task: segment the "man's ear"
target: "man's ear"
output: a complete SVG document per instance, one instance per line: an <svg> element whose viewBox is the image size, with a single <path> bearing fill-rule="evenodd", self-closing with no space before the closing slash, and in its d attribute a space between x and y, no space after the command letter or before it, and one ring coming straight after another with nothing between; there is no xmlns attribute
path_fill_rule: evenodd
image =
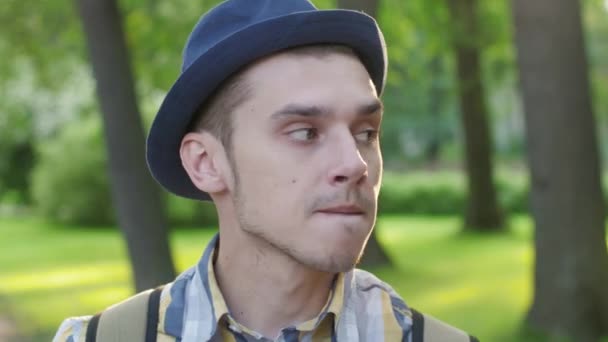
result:
<svg viewBox="0 0 608 342"><path fill-rule="evenodd" d="M200 190L211 194L225 191L227 187L223 168L218 163L217 153L221 153L223 149L221 144L214 136L207 132L192 132L186 134L182 139L180 150L181 161L193 184Z"/></svg>

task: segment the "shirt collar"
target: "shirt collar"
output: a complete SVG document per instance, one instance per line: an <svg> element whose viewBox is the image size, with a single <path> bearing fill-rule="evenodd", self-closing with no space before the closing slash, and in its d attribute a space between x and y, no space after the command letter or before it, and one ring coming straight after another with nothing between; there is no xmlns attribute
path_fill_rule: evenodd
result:
<svg viewBox="0 0 608 342"><path fill-rule="evenodd" d="M197 268L204 287L212 307L215 326L212 332L215 332L222 319L227 319L233 324L237 323L231 317L226 303L219 287L213 266L216 249L219 242L219 234L216 234L207 247L203 256L199 263ZM318 316L310 320L298 324L295 328L299 331L310 331L315 330L327 319L333 319L334 327L337 325L344 302L344 290L345 282L343 273L338 273L332 283L332 287L326 303ZM260 334L238 324L238 328L253 336L260 337Z"/></svg>
<svg viewBox="0 0 608 342"><path fill-rule="evenodd" d="M211 257L206 260L207 276L208 292L210 295L210 300L212 304L214 312L214 315L217 325L224 315L228 315L229 311L226 303L219 287L215 274L213 265L214 263L216 248L217 240L216 243L211 246L213 250L211 254Z"/></svg>
<svg viewBox="0 0 608 342"><path fill-rule="evenodd" d="M297 325L296 329L300 331L309 331L316 330L326 319L333 319L334 328L337 326L344 303L344 273L338 273L334 279L327 301L322 311L317 317Z"/></svg>

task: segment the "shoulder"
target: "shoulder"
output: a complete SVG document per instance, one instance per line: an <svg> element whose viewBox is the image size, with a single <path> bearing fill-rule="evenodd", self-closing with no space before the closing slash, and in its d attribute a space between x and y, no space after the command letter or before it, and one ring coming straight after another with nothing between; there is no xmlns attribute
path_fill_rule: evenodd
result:
<svg viewBox="0 0 608 342"><path fill-rule="evenodd" d="M351 290L351 297L352 305L357 308L358 321L365 320L364 324L370 325L367 321L376 321L380 313L384 337L401 335L400 340L416 342L439 341L469 342L477 340L461 330L451 326L429 315L424 314L408 306L401 296L388 284L366 271L356 269L352 273Z"/></svg>
<svg viewBox="0 0 608 342"><path fill-rule="evenodd" d="M72 317L64 320L61 324L52 341L55 342L80 342L85 340L86 330L90 321L93 316L82 316L80 317Z"/></svg>
<svg viewBox="0 0 608 342"><path fill-rule="evenodd" d="M194 269L192 268L182 273L174 282L163 285L161 295L160 293L159 313L161 321L160 332L164 332L165 325L174 323L171 320L179 316L173 316L167 317L166 313L169 309L170 304L172 304L171 309L175 310L176 303L179 308L183 309L185 297L185 289L194 276ZM84 342L89 324L94 315L87 315L89 316L73 317L67 318L62 322L53 339L53 342ZM136 294L119 303L112 305L101 312L104 312L112 308L120 307L124 303L132 302L132 299L151 292L151 289Z"/></svg>
<svg viewBox="0 0 608 342"><path fill-rule="evenodd" d="M405 302L390 285L384 282L371 273L363 270L355 269L346 276L347 282L345 309L347 312L351 312L356 319L356 324L359 328L359 335L364 335L370 338L373 336L385 336L385 340L401 340L401 336L408 334L411 330L413 324L411 311Z"/></svg>
<svg viewBox="0 0 608 342"><path fill-rule="evenodd" d="M373 305L375 301L380 300L385 301L386 308L394 309L411 318L411 313L409 308L399 294L388 284L381 280L371 273L356 268L352 273L351 290L355 299L362 301L364 305Z"/></svg>
<svg viewBox="0 0 608 342"><path fill-rule="evenodd" d="M161 308L163 297L170 297L169 293L172 283L170 283L155 289L151 289L140 292L120 302L106 308L96 315L66 318L61 324L54 337L53 342L85 342L89 329L96 335L102 325L106 329L102 331L108 331L108 327L113 331L133 330L133 327L138 327L146 322L146 319L150 319L150 308L154 307L158 309L153 312L159 312L158 308ZM136 326L133 323L141 324Z"/></svg>
<svg viewBox="0 0 608 342"><path fill-rule="evenodd" d="M412 337L413 342L421 341L430 342L440 341L467 342L479 342L477 338L463 331L437 319L427 314L424 314L412 309L414 326Z"/></svg>

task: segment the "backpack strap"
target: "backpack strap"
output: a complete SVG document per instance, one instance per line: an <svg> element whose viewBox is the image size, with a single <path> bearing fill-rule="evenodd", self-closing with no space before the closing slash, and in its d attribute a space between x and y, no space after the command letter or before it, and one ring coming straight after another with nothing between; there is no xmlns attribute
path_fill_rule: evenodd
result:
<svg viewBox="0 0 608 342"><path fill-rule="evenodd" d="M479 342L478 339L458 329L448 325L438 320L431 316L423 314L411 308L413 322L412 341L415 342L442 342L446 341L455 342Z"/></svg>
<svg viewBox="0 0 608 342"><path fill-rule="evenodd" d="M87 326L85 340L85 342L95 342L97 332L98 324L101 313L98 313L91 318Z"/></svg>
<svg viewBox="0 0 608 342"><path fill-rule="evenodd" d="M148 303L147 311L146 330L145 342L156 342L157 340L159 317L160 299L162 291L162 286L154 290L150 295Z"/></svg>
<svg viewBox="0 0 608 342"><path fill-rule="evenodd" d="M87 328L85 342L125 342L129 341L137 342L141 341L150 342L156 342L157 338L157 330L159 314L160 296L162 291L162 287L142 292L124 301L112 306L100 313L92 317Z"/></svg>

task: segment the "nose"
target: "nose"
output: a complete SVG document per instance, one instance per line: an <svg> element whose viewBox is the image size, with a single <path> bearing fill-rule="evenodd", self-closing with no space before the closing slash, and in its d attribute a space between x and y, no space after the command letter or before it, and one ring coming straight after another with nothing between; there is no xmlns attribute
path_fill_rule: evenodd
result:
<svg viewBox="0 0 608 342"><path fill-rule="evenodd" d="M358 185L365 181L368 175L368 166L364 159L363 159L354 137L349 132L348 136L336 140L333 151L333 155L330 156L334 161L329 173L329 180L332 185Z"/></svg>

